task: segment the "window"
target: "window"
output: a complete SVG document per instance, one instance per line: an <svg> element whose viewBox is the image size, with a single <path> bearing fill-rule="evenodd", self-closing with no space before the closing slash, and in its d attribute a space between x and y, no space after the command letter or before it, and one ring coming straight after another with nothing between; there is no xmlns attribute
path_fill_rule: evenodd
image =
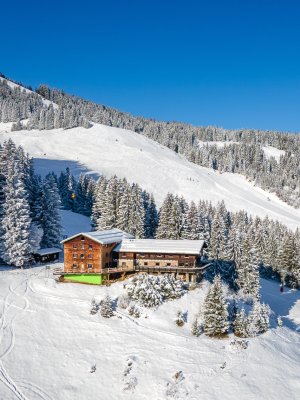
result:
<svg viewBox="0 0 300 400"><path fill-rule="evenodd" d="M73 253L73 258L77 258L77 253Z"/></svg>
<svg viewBox="0 0 300 400"><path fill-rule="evenodd" d="M185 255L184 258L189 258L189 256L187 255Z"/></svg>
<svg viewBox="0 0 300 400"><path fill-rule="evenodd" d="M179 266L183 266L185 265L181 262L180 261Z"/></svg>
<svg viewBox="0 0 300 400"><path fill-rule="evenodd" d="M162 258L164 256L161 254L157 254L157 257Z"/></svg>
<svg viewBox="0 0 300 400"><path fill-rule="evenodd" d="M190 264L189 263L185 263L185 266L189 266Z"/></svg>
<svg viewBox="0 0 300 400"><path fill-rule="evenodd" d="M85 237L83 236L81 236L81 241L84 241L85 239Z"/></svg>
<svg viewBox="0 0 300 400"><path fill-rule="evenodd" d="M156 266L159 266L161 264L158 262L156 262Z"/></svg>
<svg viewBox="0 0 300 400"><path fill-rule="evenodd" d="M84 254L81 254L80 257L82 259L84 259Z"/></svg>
<svg viewBox="0 0 300 400"><path fill-rule="evenodd" d="M93 265L92 264L88 264L88 269L92 269L93 267Z"/></svg>
<svg viewBox="0 0 300 400"><path fill-rule="evenodd" d="M84 244L81 244L80 248L83 249L85 248Z"/></svg>
<svg viewBox="0 0 300 400"><path fill-rule="evenodd" d="M171 263L167 263L167 266L171 266Z"/></svg>
<svg viewBox="0 0 300 400"><path fill-rule="evenodd" d="M92 254L88 254L88 259L92 259Z"/></svg>
<svg viewBox="0 0 300 400"><path fill-rule="evenodd" d="M73 263L72 268L74 269L78 268L78 265L75 263Z"/></svg>
<svg viewBox="0 0 300 400"><path fill-rule="evenodd" d="M76 249L77 247L77 243L73 243L73 248Z"/></svg>
<svg viewBox="0 0 300 400"><path fill-rule="evenodd" d="M91 244L89 244L88 248L91 249L93 249L93 245Z"/></svg>
<svg viewBox="0 0 300 400"><path fill-rule="evenodd" d="M126 262L122 262L122 267L126 267Z"/></svg>
<svg viewBox="0 0 300 400"><path fill-rule="evenodd" d="M148 262L144 262L144 266L148 266Z"/></svg>
<svg viewBox="0 0 300 400"><path fill-rule="evenodd" d="M124 251L122 254L122 257L126 257L126 253Z"/></svg>

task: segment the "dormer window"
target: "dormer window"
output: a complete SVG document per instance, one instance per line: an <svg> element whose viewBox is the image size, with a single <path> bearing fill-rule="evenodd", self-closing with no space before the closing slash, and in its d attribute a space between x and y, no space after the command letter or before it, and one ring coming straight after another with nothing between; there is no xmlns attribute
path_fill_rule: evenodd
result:
<svg viewBox="0 0 300 400"><path fill-rule="evenodd" d="M85 239L85 237L83 236L81 236L81 241L84 241Z"/></svg>

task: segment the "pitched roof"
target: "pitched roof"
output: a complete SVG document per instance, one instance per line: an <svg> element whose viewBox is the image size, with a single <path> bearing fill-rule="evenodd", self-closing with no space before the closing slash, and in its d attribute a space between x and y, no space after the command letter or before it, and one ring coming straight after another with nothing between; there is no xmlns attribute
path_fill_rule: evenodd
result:
<svg viewBox="0 0 300 400"><path fill-rule="evenodd" d="M60 242L63 243L67 242L70 240L79 236L84 236L93 240L101 244L105 244L120 243L124 238L128 238L129 239L134 237L130 234L125 232L119 229L113 229L109 230L99 231L86 232L82 232L67 238Z"/></svg>
<svg viewBox="0 0 300 400"><path fill-rule="evenodd" d="M199 255L203 247L206 247L206 244L204 240L170 240L148 239L125 239L115 247L113 251L120 252L150 253L182 254L195 255Z"/></svg>
<svg viewBox="0 0 300 400"><path fill-rule="evenodd" d="M34 253L41 256L53 254L61 252L62 250L58 248L41 248L43 249L39 249Z"/></svg>

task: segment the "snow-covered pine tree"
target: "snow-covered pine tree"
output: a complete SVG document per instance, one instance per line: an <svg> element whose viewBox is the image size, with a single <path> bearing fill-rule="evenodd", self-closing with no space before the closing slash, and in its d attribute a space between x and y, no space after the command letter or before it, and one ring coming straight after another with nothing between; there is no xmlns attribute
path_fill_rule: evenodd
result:
<svg viewBox="0 0 300 400"><path fill-rule="evenodd" d="M261 334L265 332L269 329L269 324L270 310L269 306L265 304L258 301L256 301L253 306L252 312L251 313L249 317L250 324L249 325L249 331L252 337Z"/></svg>
<svg viewBox="0 0 300 400"><path fill-rule="evenodd" d="M101 176L97 182L95 186L94 193L94 199L92 207L92 214L91 218L92 224L93 229L98 230L100 230L101 217L105 206L106 196L107 179L105 177Z"/></svg>
<svg viewBox="0 0 300 400"><path fill-rule="evenodd" d="M109 179L107 184L105 196L104 203L102 207L102 212L98 220L97 225L97 229L102 230L108 230L112 229L116 227L117 217L118 202L119 188L119 182L116 176Z"/></svg>
<svg viewBox="0 0 300 400"><path fill-rule="evenodd" d="M203 306L203 323L204 333L209 336L222 336L228 332L229 326L227 304L223 294L222 284L220 276L216 275L214 280L205 298Z"/></svg>
<svg viewBox="0 0 300 400"><path fill-rule="evenodd" d="M289 232L283 239L279 250L278 259L282 277L283 275L286 283L295 288L300 285L300 265L298 255L297 248L293 233Z"/></svg>
<svg viewBox="0 0 300 400"><path fill-rule="evenodd" d="M145 213L144 224L145 238L154 238L155 236L156 231L158 223L158 214L153 194L149 195L146 191L143 192L144 204Z"/></svg>
<svg viewBox="0 0 300 400"><path fill-rule="evenodd" d="M74 205L74 201L72 198L72 193L75 193L76 183L76 182L73 176L70 171L69 167L67 167L65 172L62 172L58 180L58 185L59 193L61 198L62 206L66 209L73 209Z"/></svg>
<svg viewBox="0 0 300 400"><path fill-rule="evenodd" d="M189 207L186 218L186 225L187 229L184 229L184 234L183 238L191 240L196 240L200 239L200 232L201 234L200 228L199 217L197 208L194 202L192 201Z"/></svg>
<svg viewBox="0 0 300 400"><path fill-rule="evenodd" d="M56 182L53 174L48 174L45 178L43 184L42 209L40 220L40 223L43 230L43 236L41 242L41 247L45 248L50 247L58 247L61 239L61 227L59 210L60 206L60 202L58 190Z"/></svg>
<svg viewBox="0 0 300 400"><path fill-rule="evenodd" d="M132 202L131 189L128 184L126 186L120 200L119 206L117 212L117 220L116 227L126 232L129 232L129 226L131 218L131 210Z"/></svg>
<svg viewBox="0 0 300 400"><path fill-rule="evenodd" d="M174 200L174 196L172 194L168 193L160 209L159 214L159 221L158 226L156 232L156 238L159 239L168 239L169 237L169 227L170 211L172 208Z"/></svg>
<svg viewBox="0 0 300 400"><path fill-rule="evenodd" d="M130 217L128 222L129 226L129 232L137 238L144 238L144 220L145 214L143 197L141 188L137 184L133 184L131 188L131 196L130 205L131 203Z"/></svg>
<svg viewBox="0 0 300 400"><path fill-rule="evenodd" d="M236 262L237 270L237 284L243 291L243 295L250 296L257 300L259 299L259 293L260 287L258 265L259 264L257 252L257 249L255 245L255 240L253 234L253 232L250 228L243 242L241 258Z"/></svg>
<svg viewBox="0 0 300 400"><path fill-rule="evenodd" d="M193 322L191 327L191 331L192 335L196 336L197 337L201 335L203 331L201 326L198 321L198 318L196 317Z"/></svg>
<svg viewBox="0 0 300 400"><path fill-rule="evenodd" d="M244 338L249 336L249 323L248 318L245 312L245 310L246 309L242 308L241 309L237 311L235 319L233 323L234 332L236 336Z"/></svg>
<svg viewBox="0 0 300 400"><path fill-rule="evenodd" d="M19 267L23 267L27 265L31 259L30 232L31 223L30 212L28 201L28 196L26 192L24 181L24 174L21 168L20 161L15 154L11 158L7 160L7 171L4 189L5 201L3 208L3 217L2 224L4 232L3 239L3 260L9 264Z"/></svg>
<svg viewBox="0 0 300 400"><path fill-rule="evenodd" d="M109 318L113 316L114 315L112 303L111 297L108 295L106 295L104 299L101 301L100 306L100 313L102 317Z"/></svg>

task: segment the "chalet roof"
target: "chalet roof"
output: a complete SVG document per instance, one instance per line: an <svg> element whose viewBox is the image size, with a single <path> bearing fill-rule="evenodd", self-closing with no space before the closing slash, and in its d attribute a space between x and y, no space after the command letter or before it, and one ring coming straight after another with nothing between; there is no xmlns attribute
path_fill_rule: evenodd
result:
<svg viewBox="0 0 300 400"><path fill-rule="evenodd" d="M206 244L204 240L170 240L148 239L125 239L115 247L113 251L120 252L150 253L180 254L199 255L203 247L206 247Z"/></svg>
<svg viewBox="0 0 300 400"><path fill-rule="evenodd" d="M99 231L86 232L82 232L72 236L65 239L60 243L64 243L70 240L79 236L84 236L93 240L101 244L106 244L119 243L125 238L126 238L130 239L134 237L130 234L123 231L119 229L113 229L109 230Z"/></svg>
<svg viewBox="0 0 300 400"><path fill-rule="evenodd" d="M41 256L53 254L61 252L62 250L58 248L41 248L43 249L38 249L34 254L40 255Z"/></svg>

